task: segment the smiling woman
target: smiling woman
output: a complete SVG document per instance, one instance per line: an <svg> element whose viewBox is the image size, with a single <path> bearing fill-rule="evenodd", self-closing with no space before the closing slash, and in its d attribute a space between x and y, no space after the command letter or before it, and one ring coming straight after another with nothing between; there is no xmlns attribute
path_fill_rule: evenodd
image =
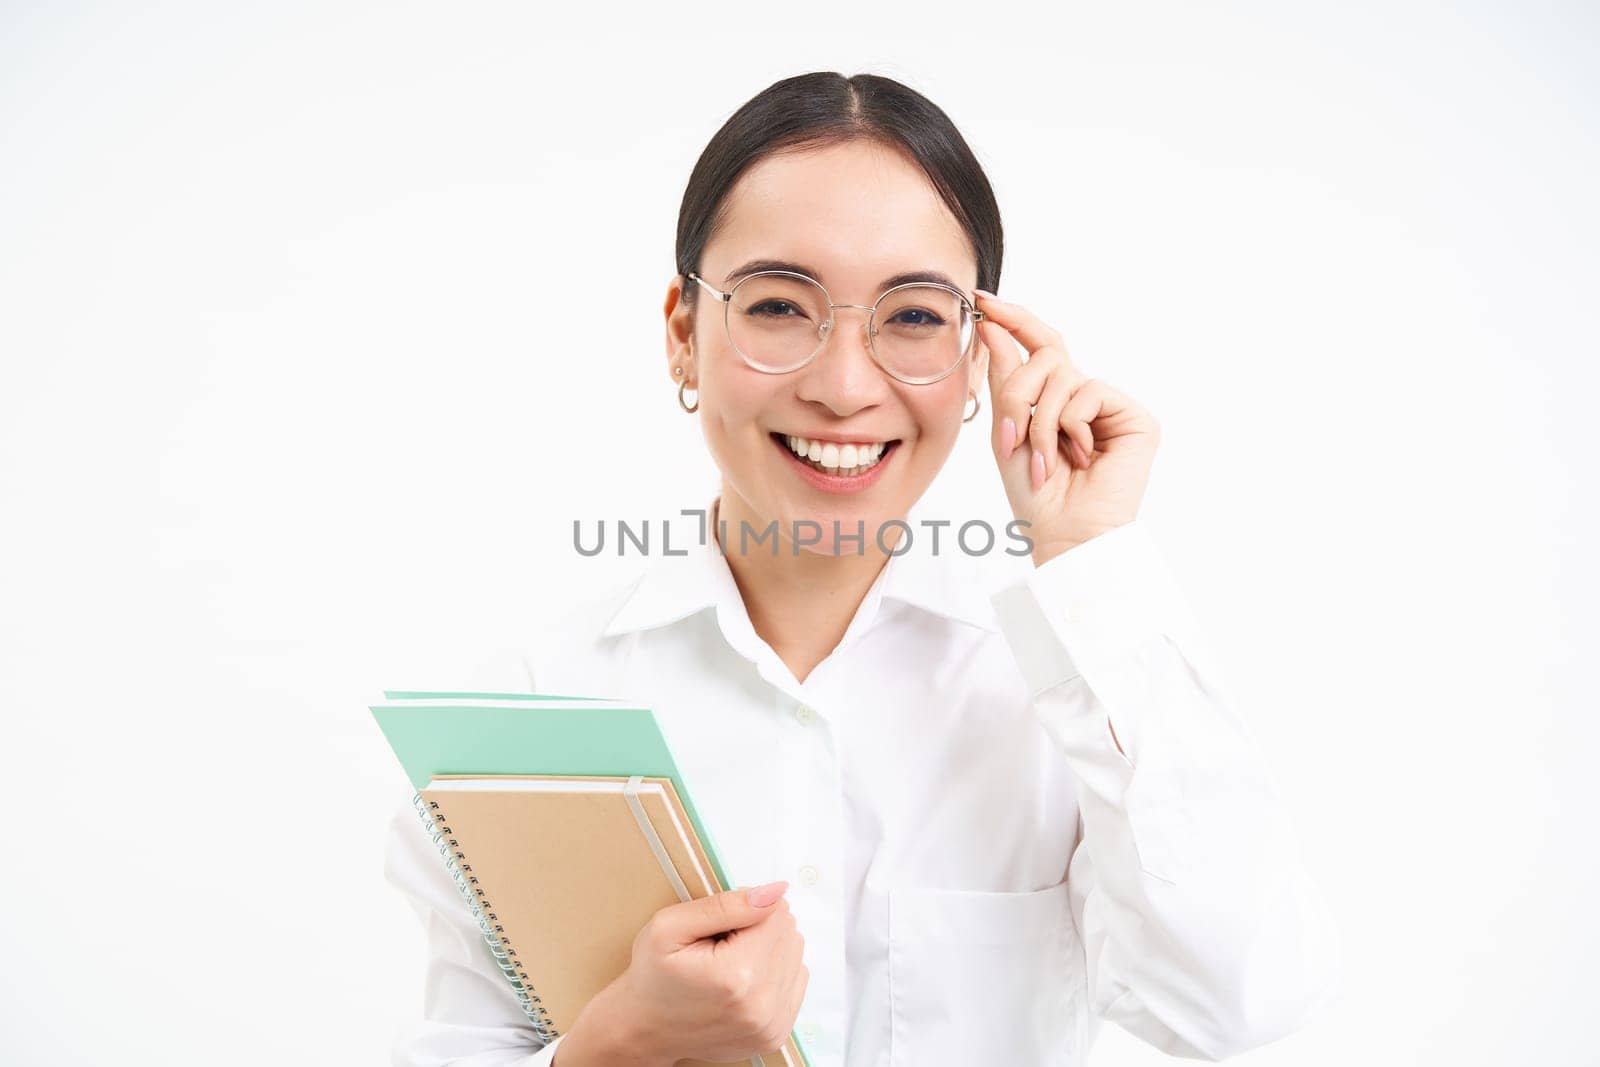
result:
<svg viewBox="0 0 1600 1067"><path fill-rule="evenodd" d="M990 186L959 134L925 101L900 111L845 101L826 121L790 125L788 135L749 137L746 130L766 130L785 97L831 88L816 80L775 93L719 131L691 176L679 228L679 279L674 279L667 322L669 368L697 392L706 442L723 475L722 512L730 522L811 519L827 532L816 554L796 560L795 580L824 590L845 584L857 602L884 562L882 554L838 554L830 533L864 525L871 544L882 522L903 516L928 487L954 448L962 417L983 385L987 354L976 344L974 288L997 285L1003 232ZM846 445L883 446L879 461L854 478L837 474ZM702 313L703 296L724 297L715 286L688 284L706 276L734 287L713 314ZM788 437L803 438L818 470L797 461ZM920 361L928 370L909 382L893 373ZM933 179L919 155L944 172ZM731 184L718 178L735 170L740 174ZM764 583L753 570L740 578ZM813 97L811 116L824 118Z"/></svg>
<svg viewBox="0 0 1600 1067"><path fill-rule="evenodd" d="M397 1049L398 1062L667 1066L686 1059L741 1063L778 1049L793 1028L813 1067L906 1067L949 1063L1080 1064L1105 1018L1169 1053L1217 1059L1293 1030L1328 996L1337 967L1333 933L1265 764L1161 555L1137 517L1160 434L1154 418L1131 399L1074 367L1060 334L1026 309L996 298L1003 242L999 208L980 165L944 112L912 89L882 76L811 73L776 82L738 110L708 144L687 182L664 309L666 370L720 472L704 540L685 554L655 558L640 578L579 606L524 656L527 678L542 692L602 692L653 707L727 863L745 889L662 909L635 940L629 963L566 1031L548 1043L531 1029L409 808L393 824L388 873L429 921L428 1017ZM988 390L989 442L1013 515L1032 538L1029 576L992 593L909 532L909 520ZM779 531L755 552L737 551L739 528Z"/></svg>

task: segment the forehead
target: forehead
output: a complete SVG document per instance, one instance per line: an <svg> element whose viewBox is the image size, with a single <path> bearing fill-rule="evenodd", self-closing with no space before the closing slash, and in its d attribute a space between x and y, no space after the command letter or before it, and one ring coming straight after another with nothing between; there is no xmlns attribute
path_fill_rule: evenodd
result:
<svg viewBox="0 0 1600 1067"><path fill-rule="evenodd" d="M777 258L812 265L819 281L837 292L872 290L885 277L909 270L940 270L968 288L976 283L976 262L968 237L920 168L897 150L874 142L853 141L817 149L785 152L766 157L741 176L725 200L723 222L707 248L707 271L718 276L753 258Z"/></svg>

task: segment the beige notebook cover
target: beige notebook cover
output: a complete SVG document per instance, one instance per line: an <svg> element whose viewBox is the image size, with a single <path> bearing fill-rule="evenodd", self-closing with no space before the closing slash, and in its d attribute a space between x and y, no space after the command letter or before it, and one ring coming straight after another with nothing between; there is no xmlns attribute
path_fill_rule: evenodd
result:
<svg viewBox="0 0 1600 1067"><path fill-rule="evenodd" d="M536 1024L551 1037L565 1033L587 1001L627 968L635 935L658 909L680 902L678 892L637 819L624 791L628 778L612 777L436 775L419 794L440 833L440 844L474 898L487 932L498 938L501 967L531 1001ZM723 890L669 778L640 778L634 793L691 900ZM737 1063L765 1067L804 1067L792 1035L780 1051ZM703 1067L703 1060L682 1060L679 1067Z"/></svg>

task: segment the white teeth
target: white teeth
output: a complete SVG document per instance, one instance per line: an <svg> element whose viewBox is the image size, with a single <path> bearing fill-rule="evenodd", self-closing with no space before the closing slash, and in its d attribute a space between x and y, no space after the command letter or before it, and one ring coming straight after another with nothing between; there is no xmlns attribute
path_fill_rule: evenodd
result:
<svg viewBox="0 0 1600 1067"><path fill-rule="evenodd" d="M839 444L834 442L815 441L796 435L786 435L785 439L790 449L797 455L831 471L849 474L859 473L871 467L881 458L886 447L886 442L868 442Z"/></svg>

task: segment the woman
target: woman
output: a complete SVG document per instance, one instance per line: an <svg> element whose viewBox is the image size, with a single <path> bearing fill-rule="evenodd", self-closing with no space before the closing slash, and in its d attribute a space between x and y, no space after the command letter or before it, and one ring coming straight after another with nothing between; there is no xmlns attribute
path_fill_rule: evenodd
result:
<svg viewBox="0 0 1600 1067"><path fill-rule="evenodd" d="M734 877L757 887L663 909L636 940L630 965L558 1040L541 1049L414 814L396 816L388 872L425 918L429 937L426 1020L397 1046L397 1063L665 1067L683 1057L736 1062L775 1048L794 1027L814 1066L1083 1063L1102 1018L1173 1054L1218 1058L1272 1040L1300 1024L1327 993L1336 967L1326 909L1300 864L1285 812L1137 512L1160 435L1156 421L1129 397L1075 369L1057 332L1025 308L996 298L1002 245L999 212L984 172L944 113L915 91L884 77L813 73L776 82L728 119L698 161L683 201L665 313L668 373L722 473L701 543L682 556L655 556L641 579L579 608L526 653L524 685L641 700L654 708ZM949 531L935 552L916 506L979 408L987 383L991 448L1014 516L1032 544L1028 576L988 597Z"/></svg>

